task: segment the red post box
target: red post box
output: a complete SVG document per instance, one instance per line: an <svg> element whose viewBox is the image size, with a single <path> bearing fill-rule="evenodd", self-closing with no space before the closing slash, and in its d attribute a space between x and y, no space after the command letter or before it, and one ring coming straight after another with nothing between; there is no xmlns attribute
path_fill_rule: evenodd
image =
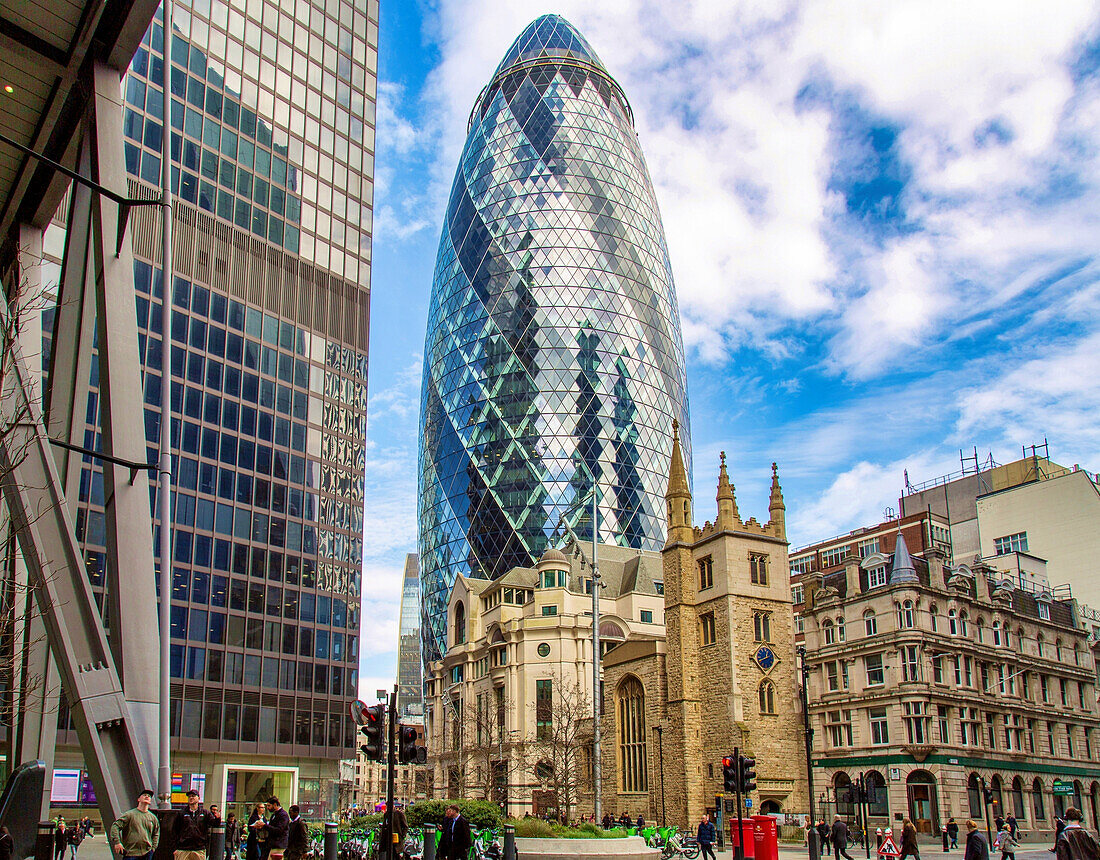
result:
<svg viewBox="0 0 1100 860"><path fill-rule="evenodd" d="M754 860L778 860L777 822L774 817L762 815L751 816L754 847Z"/></svg>
<svg viewBox="0 0 1100 860"><path fill-rule="evenodd" d="M731 848L736 848L738 844L744 845L744 857L748 860L756 860L754 831L753 826L753 822L751 817L742 819L742 834L743 842L739 843L737 832L737 819L735 815L730 819L730 830ZM778 860L774 856L771 860Z"/></svg>

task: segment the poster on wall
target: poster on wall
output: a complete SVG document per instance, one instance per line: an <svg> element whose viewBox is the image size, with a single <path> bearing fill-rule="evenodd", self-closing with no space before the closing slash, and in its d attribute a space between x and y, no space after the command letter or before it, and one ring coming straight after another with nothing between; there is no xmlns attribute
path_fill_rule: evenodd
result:
<svg viewBox="0 0 1100 860"><path fill-rule="evenodd" d="M51 801L57 803L75 803L80 799L81 773L80 769L72 769L54 768L51 788Z"/></svg>
<svg viewBox="0 0 1100 860"><path fill-rule="evenodd" d="M205 801L205 796L206 774L191 773L190 778L190 789L198 791L200 804Z"/></svg>

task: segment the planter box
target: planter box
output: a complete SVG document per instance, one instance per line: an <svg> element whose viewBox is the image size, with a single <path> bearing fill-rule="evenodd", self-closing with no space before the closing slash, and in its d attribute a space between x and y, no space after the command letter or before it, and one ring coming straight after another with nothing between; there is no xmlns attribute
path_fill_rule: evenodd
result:
<svg viewBox="0 0 1100 860"><path fill-rule="evenodd" d="M652 860L661 856L661 851L646 846L644 840L639 836L630 836L625 838L590 839L534 838L516 838L517 860Z"/></svg>

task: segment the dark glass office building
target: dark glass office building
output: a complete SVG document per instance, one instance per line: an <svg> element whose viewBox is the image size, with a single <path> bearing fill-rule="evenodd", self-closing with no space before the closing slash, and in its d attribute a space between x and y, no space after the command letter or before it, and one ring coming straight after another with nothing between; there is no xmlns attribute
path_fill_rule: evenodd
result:
<svg viewBox="0 0 1100 860"><path fill-rule="evenodd" d="M347 702L357 697L374 135L378 24L378 0L176 0L169 79L174 102L170 124L175 192L175 280L164 289L156 209L135 210L130 217L150 461L156 461L161 397L170 396L175 474L171 662L173 768L179 792L200 785L206 800L236 810L272 792L316 815L336 801L339 759L354 758L354 732ZM122 95L126 163L134 196L157 193L162 133L163 25L159 12L124 79ZM75 518L93 588L102 595L104 555L103 483L99 465L85 462ZM58 767L77 763L76 735L62 713ZM94 374L85 445L97 445ZM161 332L161 305L166 293L172 305L171 332Z"/></svg>
<svg viewBox="0 0 1100 860"><path fill-rule="evenodd" d="M431 661L443 651L446 595L458 574L495 579L516 565L528 565L545 550L563 513L582 538L592 534L584 500L596 482L600 494L600 540L653 551L664 543L664 500L674 419L678 419L690 467L690 442L683 348L675 290L659 212L626 97L584 38L565 19L549 14L532 22L512 45L473 108L442 231L434 279L425 347L418 511L424 658Z"/></svg>

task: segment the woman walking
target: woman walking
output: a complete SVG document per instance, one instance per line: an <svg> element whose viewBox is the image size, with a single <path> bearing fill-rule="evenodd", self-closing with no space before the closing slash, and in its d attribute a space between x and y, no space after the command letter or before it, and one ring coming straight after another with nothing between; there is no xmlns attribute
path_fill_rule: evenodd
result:
<svg viewBox="0 0 1100 860"><path fill-rule="evenodd" d="M1015 860L1015 851L1017 842L1012 835L1010 825L1006 822L997 836L995 842L995 846L1001 850L1002 854L1001 860Z"/></svg>
<svg viewBox="0 0 1100 860"><path fill-rule="evenodd" d="M248 830L246 842L246 860L260 860L261 854L260 841L266 837L264 828L253 826L259 821L264 821L264 805L256 802L248 820Z"/></svg>
<svg viewBox="0 0 1100 860"><path fill-rule="evenodd" d="M920 857L917 842L917 832L915 827L909 818L904 818L902 830L902 843L900 847L901 853L898 860L904 860L908 855L920 860Z"/></svg>

